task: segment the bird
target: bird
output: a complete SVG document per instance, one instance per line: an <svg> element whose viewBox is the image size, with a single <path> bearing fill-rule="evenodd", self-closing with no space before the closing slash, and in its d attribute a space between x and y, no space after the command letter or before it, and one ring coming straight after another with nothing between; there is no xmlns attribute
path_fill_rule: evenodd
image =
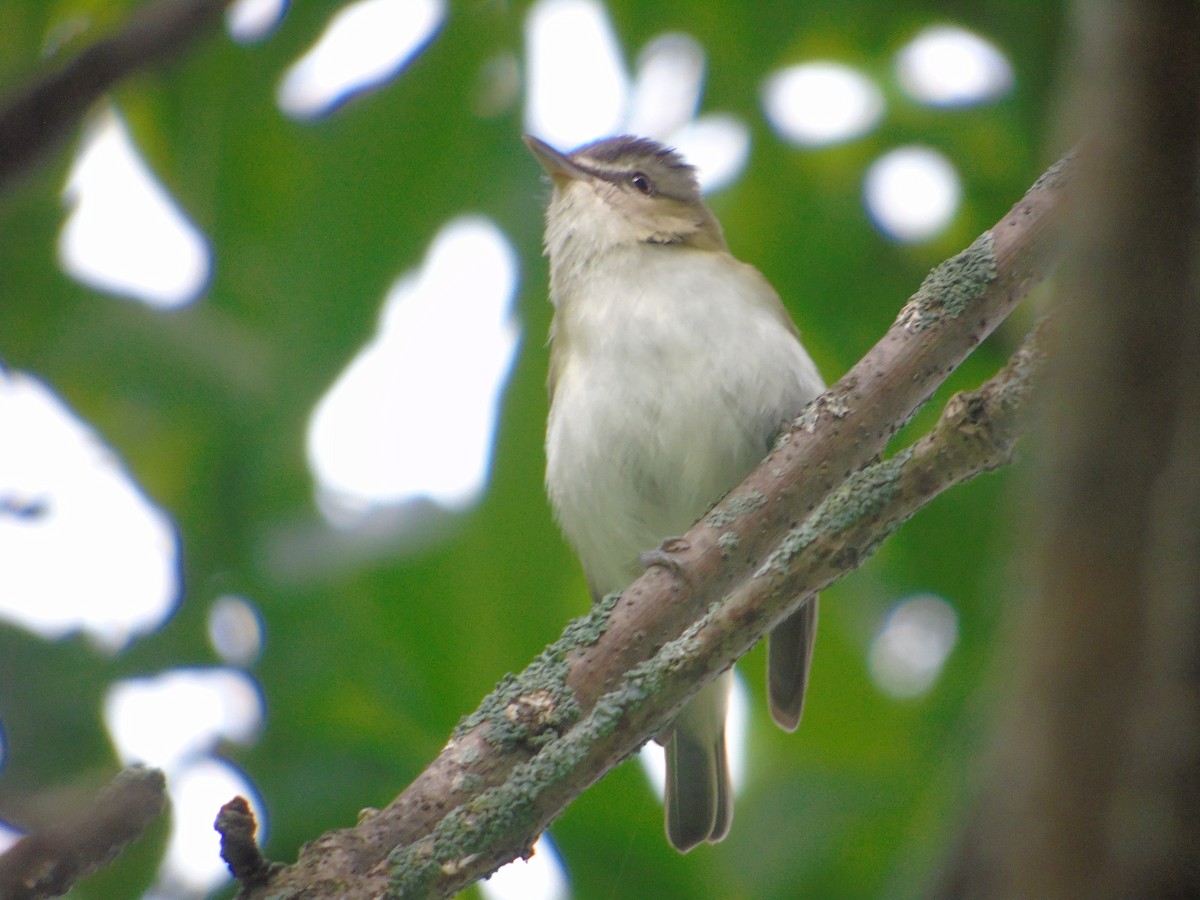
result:
<svg viewBox="0 0 1200 900"><path fill-rule="evenodd" d="M545 215L544 252L548 259L551 320L545 487L558 524L579 559L594 602L629 585L644 571L646 555L667 539L684 533L768 454L779 433L825 386L778 294L757 269L730 254L720 223L703 202L694 167L674 150L648 138L629 135L603 138L564 154L531 134L523 138L552 184ZM724 839L732 823L733 801L724 729L733 672L729 669L699 691L658 739L666 747L665 828L669 843L681 852ZM768 638L768 701L774 721L790 732L799 725L817 625L818 603L815 595L772 630Z"/></svg>

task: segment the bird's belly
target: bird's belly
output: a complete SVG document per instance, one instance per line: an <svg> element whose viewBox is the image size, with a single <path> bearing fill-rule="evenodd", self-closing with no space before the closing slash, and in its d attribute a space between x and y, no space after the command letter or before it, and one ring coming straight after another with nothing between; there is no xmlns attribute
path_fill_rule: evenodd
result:
<svg viewBox="0 0 1200 900"><path fill-rule="evenodd" d="M582 367L566 372L558 385L547 434L547 483L562 529L579 555L593 590L600 594L621 588L641 572L638 556L670 536L684 533L722 494L734 485L763 457L776 430L791 409L779 409L780 401L764 406L760 397L743 396L751 386L721 384L696 361L637 383L622 366ZM789 377L784 368L775 374L776 381Z"/></svg>

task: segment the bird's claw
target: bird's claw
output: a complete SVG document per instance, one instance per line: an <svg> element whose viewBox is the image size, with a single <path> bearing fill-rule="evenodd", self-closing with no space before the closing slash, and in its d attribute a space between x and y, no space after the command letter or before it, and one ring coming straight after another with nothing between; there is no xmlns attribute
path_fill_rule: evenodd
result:
<svg viewBox="0 0 1200 900"><path fill-rule="evenodd" d="M690 545L683 537L671 537L666 539L655 549L641 553L638 560L646 570L656 565L666 569L675 575L680 575L681 565L674 555L686 551Z"/></svg>

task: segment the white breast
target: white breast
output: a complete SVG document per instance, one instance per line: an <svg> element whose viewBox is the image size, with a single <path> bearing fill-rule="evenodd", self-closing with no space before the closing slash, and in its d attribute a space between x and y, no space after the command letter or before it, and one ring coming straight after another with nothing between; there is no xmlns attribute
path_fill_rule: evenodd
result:
<svg viewBox="0 0 1200 900"><path fill-rule="evenodd" d="M721 253L643 244L622 250L584 278L586 295L567 290L557 298L556 331L572 350L558 377L547 433L547 488L565 535L577 551L594 593L620 589L640 573L639 554L684 531L765 456L778 429L823 388L817 370L792 331L776 317L772 290L756 271Z"/></svg>

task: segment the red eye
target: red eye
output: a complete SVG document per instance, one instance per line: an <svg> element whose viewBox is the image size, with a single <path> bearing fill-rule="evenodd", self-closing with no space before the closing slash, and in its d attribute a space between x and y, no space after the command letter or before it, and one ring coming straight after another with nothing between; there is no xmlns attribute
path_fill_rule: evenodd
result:
<svg viewBox="0 0 1200 900"><path fill-rule="evenodd" d="M641 172L635 172L630 177L630 183L643 194L650 195L653 191L653 185L648 176Z"/></svg>

